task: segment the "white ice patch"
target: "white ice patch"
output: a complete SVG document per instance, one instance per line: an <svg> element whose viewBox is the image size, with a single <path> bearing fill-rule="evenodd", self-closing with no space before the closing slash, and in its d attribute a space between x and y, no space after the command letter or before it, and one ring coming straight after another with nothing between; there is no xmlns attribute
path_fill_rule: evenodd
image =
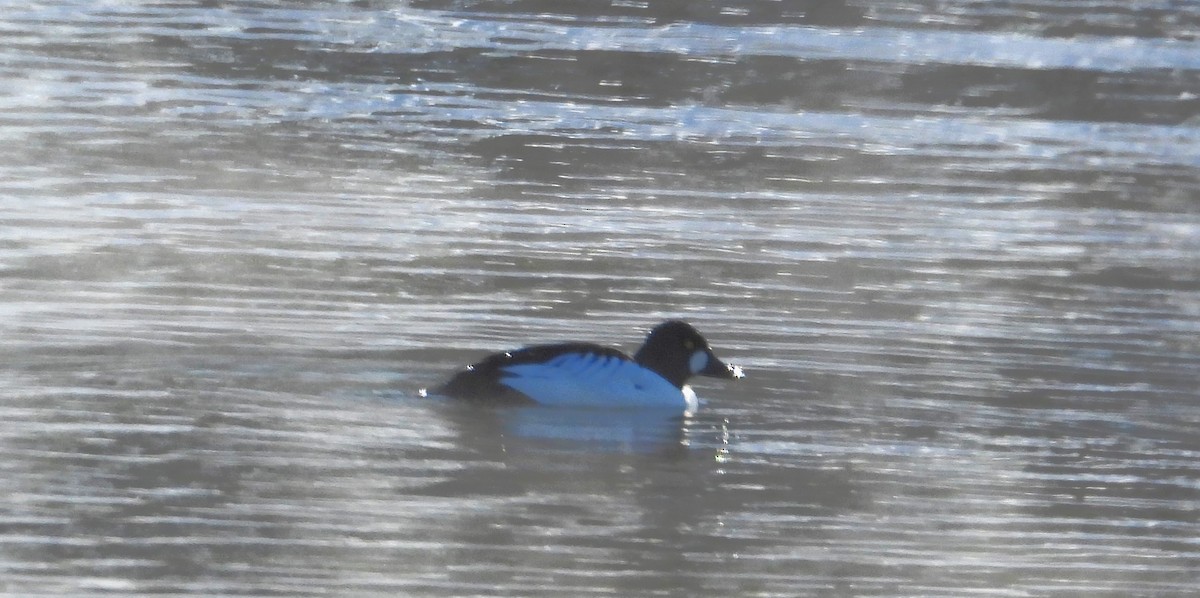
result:
<svg viewBox="0 0 1200 598"><path fill-rule="evenodd" d="M709 359L706 351L702 350L696 350L691 356L689 360L689 367L692 374L697 374L702 371L707 367Z"/></svg>
<svg viewBox="0 0 1200 598"><path fill-rule="evenodd" d="M662 377L632 361L598 354L567 353L543 363L514 365L503 368L504 374L502 383L545 405L572 406L629 407L670 407L682 411L691 407L681 391Z"/></svg>

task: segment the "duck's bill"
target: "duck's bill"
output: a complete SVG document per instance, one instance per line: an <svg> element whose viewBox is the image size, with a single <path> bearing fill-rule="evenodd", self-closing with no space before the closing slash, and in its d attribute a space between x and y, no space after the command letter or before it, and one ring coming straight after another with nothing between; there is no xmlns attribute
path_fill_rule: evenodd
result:
<svg viewBox="0 0 1200 598"><path fill-rule="evenodd" d="M710 353L706 367L697 373L703 376L725 379L740 379L745 377L742 367L725 363Z"/></svg>

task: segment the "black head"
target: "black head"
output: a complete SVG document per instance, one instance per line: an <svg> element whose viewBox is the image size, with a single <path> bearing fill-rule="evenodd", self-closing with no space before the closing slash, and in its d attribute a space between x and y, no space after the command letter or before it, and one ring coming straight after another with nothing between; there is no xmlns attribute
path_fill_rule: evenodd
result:
<svg viewBox="0 0 1200 598"><path fill-rule="evenodd" d="M688 323L678 320L670 320L656 326L648 335L643 345L633 357L636 362L658 373L674 385L681 388L691 376L696 375L727 379L742 378L741 368L727 365L715 356L705 339Z"/></svg>

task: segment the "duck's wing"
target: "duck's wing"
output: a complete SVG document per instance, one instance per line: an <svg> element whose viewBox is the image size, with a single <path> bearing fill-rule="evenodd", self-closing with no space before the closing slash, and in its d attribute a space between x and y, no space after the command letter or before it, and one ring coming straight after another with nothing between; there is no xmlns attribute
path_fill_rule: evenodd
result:
<svg viewBox="0 0 1200 598"><path fill-rule="evenodd" d="M502 383L510 374L508 370L513 367L556 363L561 363L563 358L577 355L583 358L606 358L631 362L631 358L619 350L590 343L572 342L532 346L512 351L492 354L460 371L442 386L436 389L437 393L446 396L492 403L515 404L535 402L529 396Z"/></svg>

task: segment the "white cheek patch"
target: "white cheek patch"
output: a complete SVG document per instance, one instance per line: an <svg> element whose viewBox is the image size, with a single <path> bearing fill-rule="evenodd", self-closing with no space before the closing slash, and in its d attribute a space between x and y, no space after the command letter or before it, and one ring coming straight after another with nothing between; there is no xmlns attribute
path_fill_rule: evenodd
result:
<svg viewBox="0 0 1200 598"><path fill-rule="evenodd" d="M706 351L702 350L696 350L691 356L689 360L689 367L692 374L697 374L708 366L708 356Z"/></svg>

